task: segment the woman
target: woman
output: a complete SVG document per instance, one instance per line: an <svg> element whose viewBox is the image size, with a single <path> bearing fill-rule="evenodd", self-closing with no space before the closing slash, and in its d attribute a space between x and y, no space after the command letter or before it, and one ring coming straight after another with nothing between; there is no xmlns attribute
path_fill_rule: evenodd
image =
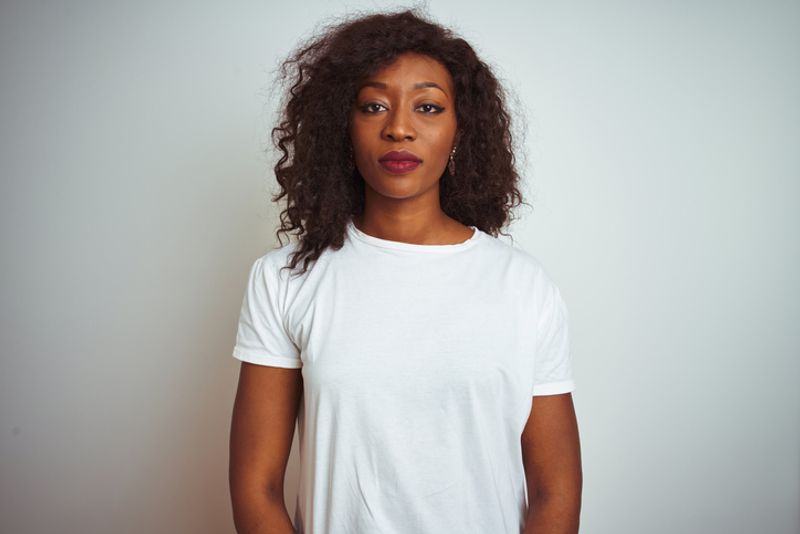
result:
<svg viewBox="0 0 800 534"><path fill-rule="evenodd" d="M495 237L521 199L511 146L510 121L498 81L465 41L412 11L365 16L330 28L286 60L282 73L292 82L281 125L272 132L283 156L274 169L287 203L279 233L296 230L301 239L270 251L253 264L244 298L233 355L242 361L231 431L230 480L235 524L239 532L301 533L570 533L578 530L582 478L577 424L571 394L574 389L568 344L567 309L555 284L535 258ZM300 487L293 526L283 499L284 476L296 421L300 432Z"/></svg>

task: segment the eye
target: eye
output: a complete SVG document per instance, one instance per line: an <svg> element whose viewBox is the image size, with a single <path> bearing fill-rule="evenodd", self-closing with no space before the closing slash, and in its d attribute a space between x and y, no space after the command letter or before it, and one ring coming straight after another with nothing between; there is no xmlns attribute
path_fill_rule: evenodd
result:
<svg viewBox="0 0 800 534"><path fill-rule="evenodd" d="M363 112L370 114L374 114L376 112L370 110L373 106L377 106L384 107L380 104L375 102L371 102L361 106L360 109Z"/></svg>
<svg viewBox="0 0 800 534"><path fill-rule="evenodd" d="M359 107L362 112L369 114L373 114L377 113L380 109L376 109L372 106L376 106L380 108L384 108L383 105L376 102L370 102ZM432 104L423 104L418 107L418 109L421 108L427 109L422 113L427 114L437 114L441 113L445 110L440 106Z"/></svg>
<svg viewBox="0 0 800 534"><path fill-rule="evenodd" d="M436 111L425 112L425 114L436 114L440 113L444 111L444 108L441 107L433 104L423 104L418 107L423 108L432 108Z"/></svg>

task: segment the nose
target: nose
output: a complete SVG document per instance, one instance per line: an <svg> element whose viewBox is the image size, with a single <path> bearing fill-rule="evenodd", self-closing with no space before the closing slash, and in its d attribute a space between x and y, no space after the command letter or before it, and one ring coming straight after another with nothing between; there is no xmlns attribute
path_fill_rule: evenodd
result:
<svg viewBox="0 0 800 534"><path fill-rule="evenodd" d="M386 139L394 141L403 140L414 140L416 137L416 132L413 126L409 113L402 109L398 108L388 113L385 126L382 131L382 136Z"/></svg>

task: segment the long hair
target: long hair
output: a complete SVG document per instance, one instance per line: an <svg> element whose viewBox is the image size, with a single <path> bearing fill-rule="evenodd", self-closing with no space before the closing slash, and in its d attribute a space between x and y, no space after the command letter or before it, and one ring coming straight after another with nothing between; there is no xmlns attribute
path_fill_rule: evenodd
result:
<svg viewBox="0 0 800 534"><path fill-rule="evenodd" d="M415 52L435 58L447 68L454 82L456 119L461 133L454 177L444 172L440 179L440 206L446 214L465 225L473 225L495 237L513 219L512 210L524 201L518 188L519 177L515 164L510 116L505 107L506 94L496 77L466 41L411 8L394 13L372 13L331 25L292 51L280 65L278 80L290 87L282 98L280 124L272 130L272 141L282 154L274 170L281 191L272 197L273 203L286 198L286 209L280 213L281 226L275 236L294 232L300 239L287 267L293 270L302 259L304 273L328 246L337 251L343 246L347 221L364 210L364 181L350 161L349 113L357 94L357 82L390 64L403 52Z"/></svg>

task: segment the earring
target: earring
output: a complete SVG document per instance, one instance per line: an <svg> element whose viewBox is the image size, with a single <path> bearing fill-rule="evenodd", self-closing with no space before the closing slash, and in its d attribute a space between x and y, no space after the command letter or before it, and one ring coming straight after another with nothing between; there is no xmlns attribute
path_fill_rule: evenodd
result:
<svg viewBox="0 0 800 534"><path fill-rule="evenodd" d="M455 170L455 163L454 158L456 150L456 147L454 146L451 152L449 157L448 168L449 173L451 176L455 176L456 171Z"/></svg>

